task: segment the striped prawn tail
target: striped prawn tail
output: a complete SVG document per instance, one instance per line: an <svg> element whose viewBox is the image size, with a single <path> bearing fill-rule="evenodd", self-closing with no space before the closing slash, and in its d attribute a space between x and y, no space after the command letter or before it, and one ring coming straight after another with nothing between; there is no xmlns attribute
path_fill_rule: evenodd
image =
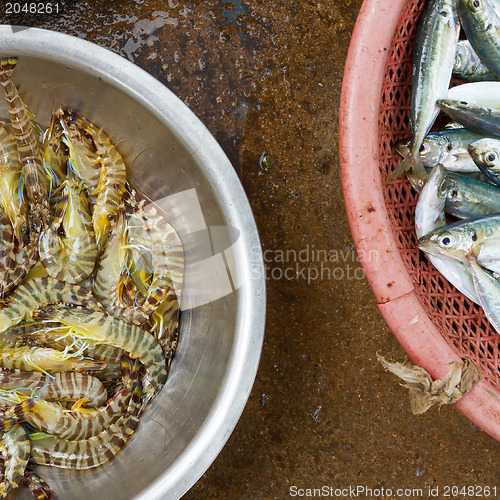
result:
<svg viewBox="0 0 500 500"><path fill-rule="evenodd" d="M130 415L138 415L142 407L142 397L144 392L143 387L142 381L139 380L136 384L133 391L131 400L128 407L127 412Z"/></svg>
<svg viewBox="0 0 500 500"><path fill-rule="evenodd" d="M36 474L32 471L27 469L26 468L24 476L24 481L34 496L38 500L52 500L57 498L57 496L43 480Z"/></svg>
<svg viewBox="0 0 500 500"><path fill-rule="evenodd" d="M15 405L8 410L6 414L10 417L0 420L0 432L6 432L12 428L16 424L21 420L22 420L25 415L30 412L34 405L34 401L30 398L23 401Z"/></svg>
<svg viewBox="0 0 500 500"><path fill-rule="evenodd" d="M17 404L12 408L12 412L17 419L22 419L24 416L26 414L32 409L35 403L33 399L29 398Z"/></svg>
<svg viewBox="0 0 500 500"><path fill-rule="evenodd" d="M134 299L135 302L134 307L138 314L141 310L145 317L139 322L142 323L146 321L156 309L163 300L167 293L167 290L163 288L157 288L151 291L149 291L147 297L144 298L144 303L141 304L137 303L137 298L138 292L136 286L131 280L124 281L123 287L128 296Z"/></svg>
<svg viewBox="0 0 500 500"><path fill-rule="evenodd" d="M4 84L3 83L9 80L12 73L15 68L18 61L18 57L5 57L0 60L0 83Z"/></svg>
<svg viewBox="0 0 500 500"><path fill-rule="evenodd" d="M0 430L2 433L6 432L10 429L17 423L18 423L18 418L14 417L9 417L11 418L2 419L0 422Z"/></svg>
<svg viewBox="0 0 500 500"><path fill-rule="evenodd" d="M128 384L133 382L137 380L139 376L139 372L140 366L138 360L130 358L127 354L123 353L120 358L122 374L124 384Z"/></svg>

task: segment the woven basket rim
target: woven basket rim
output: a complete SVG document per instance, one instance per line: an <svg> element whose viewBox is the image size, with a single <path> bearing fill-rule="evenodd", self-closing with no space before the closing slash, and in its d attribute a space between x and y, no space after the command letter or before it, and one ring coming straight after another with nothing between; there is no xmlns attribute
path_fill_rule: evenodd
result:
<svg viewBox="0 0 500 500"><path fill-rule="evenodd" d="M412 280L403 262L388 216L385 204L378 157L380 100L388 52L407 0L394 0L389 3L383 0L365 0L360 11L352 37L346 62L341 97L339 142L341 177L348 219L355 244L366 275L377 300L378 307L389 327L413 362L427 370L433 378L440 378L449 372L451 362L461 359L431 321L416 295ZM481 381L455 405L468 418L496 439L500 441L500 392L485 381Z"/></svg>

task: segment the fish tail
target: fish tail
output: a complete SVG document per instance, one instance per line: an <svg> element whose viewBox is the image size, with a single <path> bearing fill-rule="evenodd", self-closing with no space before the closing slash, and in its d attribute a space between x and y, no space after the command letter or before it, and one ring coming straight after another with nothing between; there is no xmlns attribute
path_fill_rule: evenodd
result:
<svg viewBox="0 0 500 500"><path fill-rule="evenodd" d="M405 173L411 170L418 178L425 179L427 175L421 159L418 155L417 157L409 155L402 160L398 166L387 178L386 182L390 182L390 181L399 177Z"/></svg>
<svg viewBox="0 0 500 500"><path fill-rule="evenodd" d="M10 77L18 61L18 57L7 57L0 59L0 69L1 81L4 81Z"/></svg>
<svg viewBox="0 0 500 500"><path fill-rule="evenodd" d="M420 156L417 156L414 161L413 168L413 173L421 180L426 180L427 176L427 173L424 167L422 160Z"/></svg>
<svg viewBox="0 0 500 500"><path fill-rule="evenodd" d="M398 166L387 178L386 182L390 182L390 181L399 177L409 170L413 169L412 168L413 161L411 156L408 156L404 158L403 159Z"/></svg>

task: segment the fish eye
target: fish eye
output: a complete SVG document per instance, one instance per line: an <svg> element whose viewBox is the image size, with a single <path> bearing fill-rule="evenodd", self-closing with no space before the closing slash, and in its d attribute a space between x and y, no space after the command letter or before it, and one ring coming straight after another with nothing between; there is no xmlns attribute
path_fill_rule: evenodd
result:
<svg viewBox="0 0 500 500"><path fill-rule="evenodd" d="M449 153L450 152L453 150L453 146L451 142L448 142L446 149Z"/></svg>
<svg viewBox="0 0 500 500"><path fill-rule="evenodd" d="M419 153L422 154L426 153L428 151L428 147L424 144L422 144L419 149Z"/></svg>
<svg viewBox="0 0 500 500"><path fill-rule="evenodd" d="M468 102L464 101L460 101L460 104L465 106L468 105Z"/></svg>
<svg viewBox="0 0 500 500"><path fill-rule="evenodd" d="M443 236L439 242L439 245L444 248L446 248L450 247L452 243L452 239L447 235L445 236Z"/></svg>
<svg viewBox="0 0 500 500"><path fill-rule="evenodd" d="M473 0L471 4L473 9L476 11L480 9L482 5L482 4L481 0Z"/></svg>
<svg viewBox="0 0 500 500"><path fill-rule="evenodd" d="M472 241L475 241L473 242L477 241L478 237L475 231L474 231L471 237Z"/></svg>
<svg viewBox="0 0 500 500"><path fill-rule="evenodd" d="M446 191L447 191L447 178L443 179L439 187L439 190L440 194L441 194Z"/></svg>
<svg viewBox="0 0 500 500"><path fill-rule="evenodd" d="M496 160L497 159L497 155L494 153L490 153L486 156L486 160L489 164L493 164Z"/></svg>

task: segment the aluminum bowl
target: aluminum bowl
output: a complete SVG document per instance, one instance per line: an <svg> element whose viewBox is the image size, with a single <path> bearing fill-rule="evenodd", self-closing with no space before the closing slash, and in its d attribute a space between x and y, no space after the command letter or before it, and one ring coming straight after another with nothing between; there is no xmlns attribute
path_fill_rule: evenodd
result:
<svg viewBox="0 0 500 500"><path fill-rule="evenodd" d="M163 208L181 237L186 255L186 279L182 288L180 341L166 386L145 413L138 430L114 460L96 469L77 471L40 466L36 469L62 499L156 499L179 498L194 484L217 456L237 423L249 395L257 370L262 344L265 319L265 280L261 249L253 215L239 180L223 151L205 127L176 96L149 74L112 52L80 39L50 31L31 28L14 32L10 26L0 26L0 55L20 57L13 76L25 101L41 123L47 126L53 109L60 105L77 110L104 129L114 140L125 159L133 185ZM8 118L7 108L2 98L0 118Z"/></svg>

